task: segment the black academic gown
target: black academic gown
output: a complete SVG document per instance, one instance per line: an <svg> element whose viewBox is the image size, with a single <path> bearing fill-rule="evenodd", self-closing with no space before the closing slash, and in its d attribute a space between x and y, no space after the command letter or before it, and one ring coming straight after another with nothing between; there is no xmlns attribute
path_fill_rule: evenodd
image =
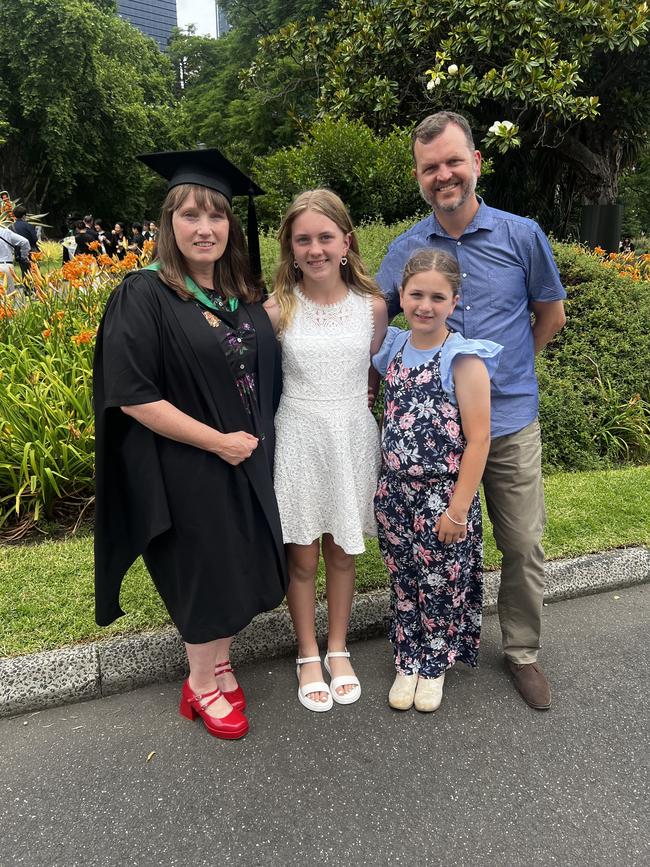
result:
<svg viewBox="0 0 650 867"><path fill-rule="evenodd" d="M159 436L122 412L120 407L165 399L190 416L223 432L253 431L223 350L195 303L183 301L163 283L154 271L139 271L128 276L110 298L98 333L94 366L94 400L96 416L96 498L95 565L96 620L106 626L124 613L118 602L123 575L141 553L162 599L185 642L200 643L237 634L257 613L277 607L286 593L287 581L281 526L272 484L273 424L281 366L278 345L268 318L260 303L247 306L257 337L257 389L265 437L249 459L234 467L212 453Z"/></svg>

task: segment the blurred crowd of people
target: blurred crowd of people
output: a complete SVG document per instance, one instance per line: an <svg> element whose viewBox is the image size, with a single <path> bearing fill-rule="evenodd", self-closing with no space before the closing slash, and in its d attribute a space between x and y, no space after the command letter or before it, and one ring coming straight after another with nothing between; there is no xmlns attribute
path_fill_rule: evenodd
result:
<svg viewBox="0 0 650 867"><path fill-rule="evenodd" d="M88 214L82 219L76 219L70 214L62 232L62 259L64 263L79 255L102 255L115 256L121 260L130 252L141 255L146 241L156 241L158 234L158 225L151 220L129 224L119 219L111 227L107 221ZM0 286L11 291L15 288L14 270L18 265L24 275L29 269L33 255L39 251L38 242L46 239L39 221L43 215L30 215L19 200L13 200L6 189L0 193Z"/></svg>
<svg viewBox="0 0 650 867"><path fill-rule="evenodd" d="M70 227L70 232L63 240L63 262L68 261L76 255L96 255L103 254L123 259L129 251L141 256L145 241L157 241L158 229L156 222L146 220L142 223L137 222L128 227L124 221L116 221L111 229L102 218L95 218L91 215L87 215L81 220L74 221Z"/></svg>

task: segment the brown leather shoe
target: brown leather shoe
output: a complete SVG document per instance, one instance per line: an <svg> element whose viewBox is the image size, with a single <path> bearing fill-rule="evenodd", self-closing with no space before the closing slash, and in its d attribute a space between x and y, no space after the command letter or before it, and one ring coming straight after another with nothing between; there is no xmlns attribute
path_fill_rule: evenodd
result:
<svg viewBox="0 0 650 867"><path fill-rule="evenodd" d="M550 686L538 663L518 664L506 657L506 664L513 677L515 686L523 698L530 707L539 710L547 710L551 704Z"/></svg>

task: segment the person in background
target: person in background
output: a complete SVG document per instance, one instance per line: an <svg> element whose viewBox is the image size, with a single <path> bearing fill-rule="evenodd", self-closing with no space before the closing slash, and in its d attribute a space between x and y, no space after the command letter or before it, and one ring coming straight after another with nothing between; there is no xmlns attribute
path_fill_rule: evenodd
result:
<svg viewBox="0 0 650 867"><path fill-rule="evenodd" d="M464 116L445 111L426 117L412 133L413 174L432 213L396 239L389 248L377 276L393 317L399 310L399 289L405 264L414 251L429 247L455 255L461 270L460 300L448 319L451 327L468 339L488 339L505 346L491 385L491 445L482 482L496 543L503 556L498 604L505 663L518 691L530 707L543 710L551 706L550 686L537 660L540 644L544 582L544 556L541 540L546 518L541 467L541 437L538 416L538 387L535 371L535 354L543 350L565 323L563 300L566 296L548 239L534 221L490 207L474 192L481 169L481 153L475 149L472 132Z"/></svg>
<svg viewBox="0 0 650 867"><path fill-rule="evenodd" d="M135 253L136 255L141 256L143 244L145 239L143 233L143 225L139 223L134 223L132 226L132 235L130 243L128 245L128 250Z"/></svg>
<svg viewBox="0 0 650 867"><path fill-rule="evenodd" d="M75 225L76 255L92 255L97 256L99 253L99 236L94 227L94 221L92 215L86 215L82 221L78 221Z"/></svg>
<svg viewBox="0 0 650 867"><path fill-rule="evenodd" d="M99 242L98 234L94 226L94 219L91 213L83 217L84 221L86 234L89 239L89 245L93 244L93 242ZM99 255L99 248L96 243L93 246L89 247L90 251L93 255Z"/></svg>
<svg viewBox="0 0 650 867"><path fill-rule="evenodd" d="M14 277L14 259L16 258L20 264L29 262L30 245L27 239L11 230L0 226L0 287L8 293L13 292L16 288Z"/></svg>
<svg viewBox="0 0 650 867"><path fill-rule="evenodd" d="M111 237L107 231L101 218L96 218L94 227L96 232L97 232L102 252L106 255L111 256L114 254L114 246Z"/></svg>
<svg viewBox="0 0 650 867"><path fill-rule="evenodd" d="M0 192L0 212L4 215L6 220L12 222L15 218L12 201L9 195L8 191L4 190Z"/></svg>
<svg viewBox="0 0 650 867"><path fill-rule="evenodd" d="M68 214L65 225L61 228L64 236L61 243L62 245L62 264L72 260L76 252L75 227L76 219L70 214Z"/></svg>
<svg viewBox="0 0 650 867"><path fill-rule="evenodd" d="M121 261L125 257L128 250L128 239L125 232L125 223L117 220L111 234L111 240L114 252Z"/></svg>
<svg viewBox="0 0 650 867"><path fill-rule="evenodd" d="M83 220L76 220L73 227L75 246L75 256L80 255L90 255L91 253L89 246L93 239L94 238L86 236L86 227Z"/></svg>
<svg viewBox="0 0 650 867"><path fill-rule="evenodd" d="M38 240L36 228L25 219L27 212L25 207L21 205L17 205L14 210L15 221L11 227L12 231L26 239L30 245L30 255L25 259L20 259L19 262L23 276L29 269L31 258L31 253L38 252Z"/></svg>
<svg viewBox="0 0 650 867"><path fill-rule="evenodd" d="M38 252L37 241L38 243L36 228L25 219L27 212L25 207L21 205L17 205L14 209L14 214L16 219L13 225L11 226L11 230L20 235L28 240L32 252Z"/></svg>

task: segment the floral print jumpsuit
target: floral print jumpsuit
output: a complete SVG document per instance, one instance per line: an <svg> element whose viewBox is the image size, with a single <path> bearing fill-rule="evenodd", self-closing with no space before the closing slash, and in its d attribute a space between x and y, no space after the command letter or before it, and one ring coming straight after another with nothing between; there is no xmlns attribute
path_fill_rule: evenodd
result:
<svg viewBox="0 0 650 867"><path fill-rule="evenodd" d="M475 496L469 511L466 538L454 544L442 545L434 531L437 519L448 506L454 490L465 443L461 428L458 408L450 402L442 387L439 352L428 362L412 368L403 366L403 346L389 364L385 379L385 411L382 441L382 468L375 499L380 549L391 577L391 635L397 672L408 675L416 673L425 678L439 677L458 660L472 666L477 665L482 611L482 529L480 499Z"/></svg>

